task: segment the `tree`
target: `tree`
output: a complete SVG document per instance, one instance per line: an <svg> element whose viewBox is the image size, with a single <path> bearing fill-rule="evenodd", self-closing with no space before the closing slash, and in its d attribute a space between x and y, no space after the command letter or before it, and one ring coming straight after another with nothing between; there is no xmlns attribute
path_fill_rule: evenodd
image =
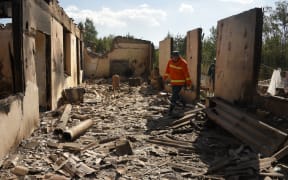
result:
<svg viewBox="0 0 288 180"><path fill-rule="evenodd" d="M203 39L202 56L202 62L205 64L209 64L213 61L216 56L216 48L217 34L217 30L213 25L212 28L210 30L210 36L207 36L209 37Z"/></svg>
<svg viewBox="0 0 288 180"><path fill-rule="evenodd" d="M97 37L98 32L97 32L92 20L88 18L86 18L84 25L84 43L86 47L91 47L92 49L96 49Z"/></svg>
<svg viewBox="0 0 288 180"><path fill-rule="evenodd" d="M186 40L186 36L179 34L178 34L174 37L173 38L173 49L179 51L179 52L185 59L186 55L186 44L187 46Z"/></svg>
<svg viewBox="0 0 288 180"><path fill-rule="evenodd" d="M112 48L114 37L113 35L109 35L108 37L104 37L99 39L97 39L96 50L98 53L106 54L105 53L109 52Z"/></svg>
<svg viewBox="0 0 288 180"><path fill-rule="evenodd" d="M173 39L172 49L175 50L179 51L179 52L185 59L186 55L186 44L187 44L186 40L186 36L179 34L179 33L175 36L173 36L169 31L164 39L171 38Z"/></svg>
<svg viewBox="0 0 288 180"><path fill-rule="evenodd" d="M78 27L80 30L84 30L84 26L82 22L81 21L78 25Z"/></svg>
<svg viewBox="0 0 288 180"><path fill-rule="evenodd" d="M283 69L287 69L288 65L288 36L288 1L279 1L275 3L275 10L270 7L265 7L264 12L263 34L262 57L263 63L262 68L270 67L271 72L273 68L281 67Z"/></svg>
<svg viewBox="0 0 288 180"><path fill-rule="evenodd" d="M211 63L213 63L215 57L216 59L216 48L217 34L217 30L213 25L211 29L210 27L210 35L207 37L204 36L204 32L202 36L202 57L201 70L203 74L207 74L208 70L209 67Z"/></svg>

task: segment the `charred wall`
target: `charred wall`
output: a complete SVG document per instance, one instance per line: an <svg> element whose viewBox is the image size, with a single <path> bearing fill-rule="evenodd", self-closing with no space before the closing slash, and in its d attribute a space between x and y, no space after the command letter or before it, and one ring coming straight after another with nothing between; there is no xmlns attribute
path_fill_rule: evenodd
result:
<svg viewBox="0 0 288 180"><path fill-rule="evenodd" d="M193 88L192 90L182 90L180 94L184 97L187 102L192 102L199 98L200 93L201 63L201 58L202 44L201 39L202 29L198 28L187 32L187 38L186 53L187 57L186 59L190 76L192 82ZM173 48L173 39L171 38L167 38L162 41L160 41L159 48L159 71L162 77L165 73L167 64L170 59L171 52ZM171 91L171 87L166 85L165 84L165 89L169 91Z"/></svg>
<svg viewBox="0 0 288 180"><path fill-rule="evenodd" d="M149 74L151 65L152 57L152 53L151 49L153 49L153 45L149 41L130 39L120 37L116 37L113 42L113 47L111 51L103 56L97 54L86 50L85 57L85 77L109 77L116 73L122 76L128 77L135 76L144 76Z"/></svg>
<svg viewBox="0 0 288 180"><path fill-rule="evenodd" d="M217 30L217 39L216 62L215 91L215 96L220 97L232 103L243 104L252 104L253 97L256 93L256 88L260 63L261 61L262 24L263 18L262 9L256 8L237 15L218 21Z"/></svg>
<svg viewBox="0 0 288 180"><path fill-rule="evenodd" d="M28 137L39 124L39 106L48 109L55 109L57 106L57 101L60 100L62 89L75 86L80 82L80 72L82 68L79 64L82 58L80 55L82 50L77 44L81 44L82 40L81 34L78 28L59 6L56 1L45 2L45 1L34 0L20 1L15 0L11 1L0 2L0 17L7 16L12 18L12 28L5 27L0 29L0 41L1 39L0 58L0 135L2 139L0 142L0 158L12 148L19 144L22 139ZM65 75L66 68L69 69L69 73ZM64 69L64 62L66 66Z"/></svg>
<svg viewBox="0 0 288 180"><path fill-rule="evenodd" d="M172 38L167 38L165 39L161 41L160 40L159 47L159 71L161 76L163 76L165 73L167 64L170 58L171 52L173 47L172 47L173 42Z"/></svg>

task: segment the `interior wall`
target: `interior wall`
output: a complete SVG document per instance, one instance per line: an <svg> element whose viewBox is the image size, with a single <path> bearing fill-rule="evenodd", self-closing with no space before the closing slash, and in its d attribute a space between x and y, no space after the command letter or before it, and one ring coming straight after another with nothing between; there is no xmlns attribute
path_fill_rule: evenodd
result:
<svg viewBox="0 0 288 180"><path fill-rule="evenodd" d="M63 91L64 85L64 65L63 60L64 62L63 45L63 28L61 24L56 20L52 18L51 22L51 26L52 30L51 31L51 54L52 58L51 69L51 90L52 88L51 97L51 108L53 109L57 108L57 102L59 98L60 100L62 89Z"/></svg>
<svg viewBox="0 0 288 180"><path fill-rule="evenodd" d="M77 75L78 77L77 68L77 63L78 65L77 58L77 40L76 36L70 33L67 33L66 36L66 43L67 47L66 52L66 58L68 58L68 61L66 65L67 65L70 72L70 75L65 77L65 88L77 86Z"/></svg>
<svg viewBox="0 0 288 180"><path fill-rule="evenodd" d="M109 77L110 73L109 71L110 65L110 63L107 56L102 58L96 55L91 52L88 52L85 48L84 53L84 76L87 78L94 78L105 77Z"/></svg>
<svg viewBox="0 0 288 180"><path fill-rule="evenodd" d="M39 1L31 0L25 0L25 2L23 5L25 9L28 9L28 11L24 11L23 20L23 29L27 29L28 28L31 30L37 30L42 32L46 34L50 34L51 32L51 27L50 18L51 18L49 6L47 3ZM39 7L39 2L42 5L40 6Z"/></svg>
<svg viewBox="0 0 288 180"><path fill-rule="evenodd" d="M21 122L21 124L20 131L18 132L21 137L21 138L25 138L29 136L34 130L36 128L39 126L39 103L38 92L39 92L37 84L36 75L36 66L35 59L36 61L35 51L36 53L35 44L35 37L25 33L24 35L23 33L23 53L24 65L23 63L24 68L25 86L23 102L23 118ZM30 10L28 9L24 9L28 11ZM34 32L33 29L32 32Z"/></svg>
<svg viewBox="0 0 288 180"><path fill-rule="evenodd" d="M128 61L129 65L126 70L131 72L131 76L142 76L149 67L150 63L150 57L149 50L150 44L144 43L138 42L140 43L136 43L130 42L132 43L127 42L123 43L119 42L117 46L120 48L115 49L108 55L110 62L110 66L112 65L111 61L114 60L121 60ZM129 72L128 75L129 77ZM114 74L109 74L112 75Z"/></svg>
<svg viewBox="0 0 288 180"><path fill-rule="evenodd" d="M46 64L47 60L46 59L46 35L38 31L35 38L35 50L36 48L35 54L36 74L37 84L39 92L38 94L39 98L39 106L42 107L46 108L47 104L46 93L47 95L47 89L48 91L46 84L47 84L46 79L47 74L46 73Z"/></svg>
<svg viewBox="0 0 288 180"><path fill-rule="evenodd" d="M216 70L215 83L215 96L226 100L232 103L251 104L253 100L253 97L256 93L256 89L259 67L261 60L261 52L262 30L263 15L261 8L256 8L237 15L218 21L217 30Z"/></svg>
<svg viewBox="0 0 288 180"><path fill-rule="evenodd" d="M11 53L13 53L13 48L12 31L11 26L8 26L2 29L0 27L0 37L1 41L0 46L0 99L9 96L13 91L13 79L11 65L11 60L9 50L9 45Z"/></svg>
<svg viewBox="0 0 288 180"><path fill-rule="evenodd" d="M191 78L192 84L194 88L193 91L190 96L194 100L200 97L200 89L201 69L201 59L202 53L201 55L202 48L201 39L202 29L200 28L193 30L187 32L187 39L186 54L187 58L186 58L188 66L189 73Z"/></svg>
<svg viewBox="0 0 288 180"><path fill-rule="evenodd" d="M118 61L122 61L126 63L126 70L122 70L128 72L127 75L134 76L140 76L144 75L147 70L149 70L151 58L151 52L150 54L151 45L150 43L134 40L131 41L127 40L123 41L122 42L120 38L114 45L115 48L105 56L101 57L96 54L92 52L85 50L85 54L84 69L85 77L108 77L113 75L113 69L117 69L117 67L111 67L117 64L112 62Z"/></svg>
<svg viewBox="0 0 288 180"><path fill-rule="evenodd" d="M161 76L163 76L165 74L166 68L168 62L171 58L172 44L172 38L167 38L165 39L161 41L160 40L159 47L159 71Z"/></svg>
<svg viewBox="0 0 288 180"><path fill-rule="evenodd" d="M23 62L23 64L17 66L23 66L24 75L21 73L18 74L25 77L18 77L23 79L25 84L25 89L21 92L13 96L11 95L7 98L0 100L0 134L1 138L0 145L0 158L2 157L12 149L10 148L16 147L20 143L22 139L27 138L39 125L39 107L38 90L36 78L35 51L36 53L35 37L30 35L35 33L34 29L29 26L34 23L29 23L32 17L37 16L37 14L32 14L34 13L33 6L29 6L31 1L23 1L23 6L17 7L21 12L23 9L23 14L16 17L21 19L15 19L19 22L23 22L23 27L21 23L18 26L14 24L13 27L17 27L20 32L26 32L22 34L15 34L15 38L16 37L24 43L19 47L23 53L19 55L13 54L17 52L15 50L12 54L13 58L19 57L24 61L16 60L19 62ZM2 44L2 37L1 42Z"/></svg>
<svg viewBox="0 0 288 180"><path fill-rule="evenodd" d="M17 136L18 133L22 124L21 121L23 117L22 114L23 112L21 106L22 108L22 98L18 96L19 97L13 97L11 96L8 98L0 100L0 105L1 109L5 107L6 107L7 111L1 110L0 113L0 134L1 138L0 147L0 158L1 158L7 153L8 153L11 148L15 145L17 145L20 140Z"/></svg>

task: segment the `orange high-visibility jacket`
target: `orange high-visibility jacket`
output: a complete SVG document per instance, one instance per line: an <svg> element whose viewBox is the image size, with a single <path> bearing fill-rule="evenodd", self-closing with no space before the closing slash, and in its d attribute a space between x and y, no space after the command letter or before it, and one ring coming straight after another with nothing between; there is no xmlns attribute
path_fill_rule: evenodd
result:
<svg viewBox="0 0 288 180"><path fill-rule="evenodd" d="M170 75L170 82L172 86L175 85L185 85L190 86L191 84L192 83L189 75L187 63L183 58L179 57L178 61L174 63L172 59L170 59L167 65L165 75L164 73L163 79L166 80Z"/></svg>

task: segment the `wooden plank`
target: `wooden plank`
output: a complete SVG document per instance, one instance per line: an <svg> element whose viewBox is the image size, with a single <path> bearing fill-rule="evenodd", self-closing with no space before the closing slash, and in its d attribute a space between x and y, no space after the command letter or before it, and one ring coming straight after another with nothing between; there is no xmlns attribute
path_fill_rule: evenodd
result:
<svg viewBox="0 0 288 180"><path fill-rule="evenodd" d="M271 134L266 134L267 128L264 128L267 126L252 126L244 120L240 118L238 118L228 113L227 113L218 107L217 106L214 108L209 108L205 110L209 118L214 121L232 134L255 149L262 153L266 156L271 156L279 147L284 141L286 137L282 135L284 134L279 133L279 139L275 139Z"/></svg>
<svg viewBox="0 0 288 180"><path fill-rule="evenodd" d="M240 110L227 103L222 100L215 98L211 101L215 102L217 107L219 107L228 113L233 114L236 118L241 119L241 122L245 121L249 125L259 129L265 134L269 134L270 137L274 139L280 144L285 140L288 135L285 133L275 128L274 128L263 122Z"/></svg>
<svg viewBox="0 0 288 180"><path fill-rule="evenodd" d="M274 158L278 161L288 155L288 145L287 145L281 149L272 156Z"/></svg>
<svg viewBox="0 0 288 180"><path fill-rule="evenodd" d="M173 126L184 122L188 121L192 118L195 117L196 114L190 114L186 115L183 117L177 120L172 122L171 125Z"/></svg>
<svg viewBox="0 0 288 180"><path fill-rule="evenodd" d="M165 146L169 146L177 148L182 148L190 150L195 150L195 149L192 145L191 143L191 147L188 143L185 143L185 144L178 141L174 142L176 141L164 139L160 139L154 138L156 139L147 139L146 141L151 143L163 145Z"/></svg>
<svg viewBox="0 0 288 180"><path fill-rule="evenodd" d="M69 119L70 119L70 115L72 107L72 105L71 104L67 104L60 119L60 122L54 130L54 133L57 134L63 134L64 130L65 132L66 126L66 125Z"/></svg>
<svg viewBox="0 0 288 180"><path fill-rule="evenodd" d="M274 146L270 148L272 149L273 147L274 151L273 153L277 151L287 138L287 134L273 127L272 127L265 123L255 118L249 114L240 110L233 106L227 103L222 100L215 98L214 98L210 101L213 101L213 103L216 103L216 108L220 108L226 112L226 114L233 114L234 117L238 119L238 122L242 124L246 124L246 126L253 127L253 129L250 128L251 132L254 133L252 136L255 140L254 134L255 136L257 133L256 131L261 134L265 135L267 138L262 139L263 143L265 142L269 144Z"/></svg>

